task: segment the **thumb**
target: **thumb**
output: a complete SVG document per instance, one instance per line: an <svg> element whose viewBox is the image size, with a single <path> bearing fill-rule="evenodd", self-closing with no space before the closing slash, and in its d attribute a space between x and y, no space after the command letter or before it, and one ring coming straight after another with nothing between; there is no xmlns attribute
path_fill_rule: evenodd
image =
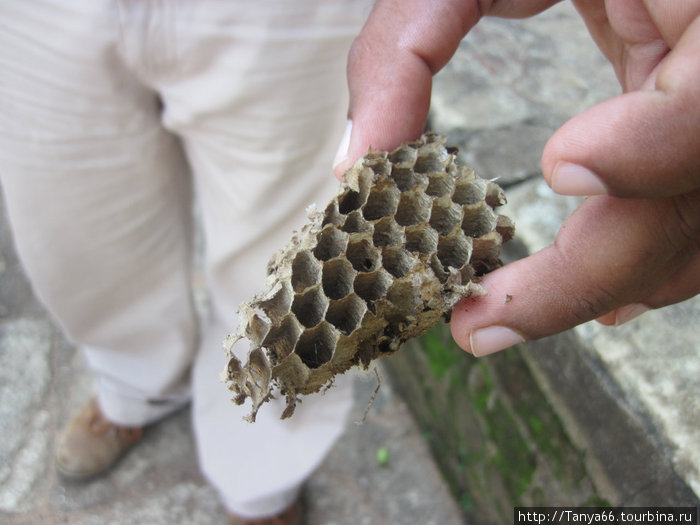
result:
<svg viewBox="0 0 700 525"><path fill-rule="evenodd" d="M480 15L478 2L472 1L439 0L432 2L421 0L378 0L362 31L353 44L349 53L347 72L350 95L348 116L350 123L334 163L334 171L338 179L368 148L392 150L404 141L417 139L423 132L429 111L432 77L451 58L464 35L477 21Z"/></svg>

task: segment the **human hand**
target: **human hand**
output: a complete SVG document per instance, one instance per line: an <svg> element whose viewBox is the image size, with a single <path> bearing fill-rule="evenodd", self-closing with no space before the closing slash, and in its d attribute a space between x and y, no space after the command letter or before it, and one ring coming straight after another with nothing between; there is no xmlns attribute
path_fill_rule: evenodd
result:
<svg viewBox="0 0 700 525"><path fill-rule="evenodd" d="M644 4L641 0L580 0L575 3L597 43L614 67L625 93L575 116L554 134L545 147L541 166L547 183L559 194L591 196L566 220L552 245L533 255L486 275L481 284L489 294L477 300L465 299L454 308L451 327L456 343L476 355L487 355L523 340L549 336L595 318L605 324L620 324L645 311L681 301L700 293L700 50L700 3L696 0ZM351 51L348 67L352 132L335 168L338 175L371 146L390 150L405 140L415 139L422 132L428 112L432 76L449 60L464 34L485 14L517 17L533 15L557 2L551 0L472 2L452 0L380 0ZM503 299L508 295L514 298L506 304Z"/></svg>

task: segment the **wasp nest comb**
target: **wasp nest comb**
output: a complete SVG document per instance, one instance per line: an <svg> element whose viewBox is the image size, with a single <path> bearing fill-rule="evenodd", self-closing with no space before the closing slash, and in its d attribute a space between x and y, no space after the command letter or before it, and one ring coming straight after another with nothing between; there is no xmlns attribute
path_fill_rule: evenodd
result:
<svg viewBox="0 0 700 525"><path fill-rule="evenodd" d="M341 191L322 212L310 213L309 221L269 263L266 290L240 307L241 322L236 333L227 340L230 359L225 376L238 404L252 398L251 422L276 385L288 401L282 418L292 415L298 395L317 392L337 375L360 363L366 368L373 359L395 353L405 340L424 334L443 317L448 317L454 305L462 298L480 290L473 279L500 266L500 244L513 236L514 227L507 217L497 215L492 209L505 203L503 191L495 184L479 178L472 169L456 164L456 148L444 147L445 137L430 133L389 153L372 151L347 171ZM232 354L230 347L239 339L247 337L252 348L244 365Z"/></svg>

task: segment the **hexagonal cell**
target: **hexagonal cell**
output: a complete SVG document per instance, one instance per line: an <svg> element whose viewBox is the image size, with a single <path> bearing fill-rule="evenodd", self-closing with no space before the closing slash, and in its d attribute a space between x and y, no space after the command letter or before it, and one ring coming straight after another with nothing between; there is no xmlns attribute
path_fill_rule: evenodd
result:
<svg viewBox="0 0 700 525"><path fill-rule="evenodd" d="M362 210L364 217L368 220L374 220L389 216L394 215L396 211L399 199L399 192L396 187L386 186L382 188L375 187L371 190L366 203Z"/></svg>
<svg viewBox="0 0 700 525"><path fill-rule="evenodd" d="M375 270L380 266L381 260L379 250L373 246L369 237L363 237L355 239L351 239L348 244L346 252L346 256L356 271L360 272L370 272Z"/></svg>
<svg viewBox="0 0 700 525"><path fill-rule="evenodd" d="M403 145L388 155L388 159L395 165L406 168L407 167L412 167L415 162L417 158L417 153L416 149L411 147L407 145Z"/></svg>
<svg viewBox="0 0 700 525"><path fill-rule="evenodd" d="M446 236L459 224L462 217L462 210L447 197L434 200L429 223L440 235Z"/></svg>
<svg viewBox="0 0 700 525"><path fill-rule="evenodd" d="M323 290L330 299L340 299L351 293L353 286L353 282L356 273L351 264L346 258L338 258L325 263L322 272L322 282Z"/></svg>
<svg viewBox="0 0 700 525"><path fill-rule="evenodd" d="M321 272L322 264L308 251L305 250L298 253L295 257L292 263L292 270L291 281L293 290L298 293L302 292L307 288L320 283L321 279Z"/></svg>
<svg viewBox="0 0 700 525"><path fill-rule="evenodd" d="M459 172L455 181L455 188L451 198L456 204L464 205L473 204L483 200L486 195L486 189L487 183L482 179L476 177L473 170L462 166L458 167Z"/></svg>
<svg viewBox="0 0 700 525"><path fill-rule="evenodd" d="M315 286L303 294L296 294L293 301L291 309L301 324L308 328L315 326L322 320L326 312L328 305L328 300L319 286Z"/></svg>
<svg viewBox="0 0 700 525"><path fill-rule="evenodd" d="M338 207L339 205L339 213L343 214L347 214L354 210L358 210L366 203L369 192L369 188L372 182L371 177L359 175L357 182L358 191L347 189L345 194L340 197Z"/></svg>
<svg viewBox="0 0 700 525"><path fill-rule="evenodd" d="M282 321L280 325L272 328L263 341L262 346L268 349L274 357L273 361L278 362L288 356L292 351L303 330L301 326L293 315L289 314Z"/></svg>
<svg viewBox="0 0 700 525"><path fill-rule="evenodd" d="M429 254L433 252L437 249L438 235L436 231L430 227L425 227L422 225L414 225L406 228L406 250L413 252L417 252L425 254Z"/></svg>
<svg viewBox="0 0 700 525"><path fill-rule="evenodd" d="M329 323L324 321L317 326L304 332L299 339L294 351L301 359L304 364L312 369L318 368L331 360L338 336L334 328Z"/></svg>
<svg viewBox="0 0 700 525"><path fill-rule="evenodd" d="M341 230L348 233L367 232L372 232L372 227L371 223L367 222L359 210L355 210L349 213L342 226Z"/></svg>
<svg viewBox="0 0 700 525"><path fill-rule="evenodd" d="M420 148L417 159L414 166L414 171L418 173L426 173L442 171L447 164L450 156L440 143L430 143Z"/></svg>
<svg viewBox="0 0 700 525"><path fill-rule="evenodd" d="M420 291L409 278L397 280L393 283L387 292L387 298L399 312L406 316L411 316L416 314L422 305L422 301L420 295Z"/></svg>
<svg viewBox="0 0 700 525"><path fill-rule="evenodd" d="M317 244L313 251L314 256L321 261L326 261L338 256L345 251L348 235L337 228L333 225L326 225L317 236Z"/></svg>
<svg viewBox="0 0 700 525"><path fill-rule="evenodd" d="M277 324L281 321L282 317L288 313L292 302L293 295L291 287L288 282L283 282L274 292L271 297L256 303L252 306L259 306L274 324Z"/></svg>
<svg viewBox="0 0 700 525"><path fill-rule="evenodd" d="M403 192L412 190L418 187L423 187L427 186L428 180L424 174L415 173L412 168L406 167L394 166L392 169L391 176L396 183L398 188Z"/></svg>
<svg viewBox="0 0 700 525"><path fill-rule="evenodd" d="M515 226L513 222L509 217L501 215L497 215L497 220L496 231L501 235L503 244L513 238L515 233Z"/></svg>
<svg viewBox="0 0 700 525"><path fill-rule="evenodd" d="M400 198L395 217L396 222L400 225L407 226L417 224L428 221L432 202L430 198L422 192L415 192L411 191L402 194Z"/></svg>
<svg viewBox="0 0 700 525"><path fill-rule="evenodd" d="M497 217L491 208L483 201L475 204L463 206L463 217L461 227L464 234L470 237L475 238L479 237L491 231L496 227L497 221Z"/></svg>
<svg viewBox="0 0 700 525"><path fill-rule="evenodd" d="M493 182L489 181L488 180L487 184L485 200L490 207L495 208L499 206L505 205L507 201L504 190L499 186Z"/></svg>
<svg viewBox="0 0 700 525"><path fill-rule="evenodd" d="M428 175L428 184L426 189L426 193L431 196L438 197L449 195L451 195L454 189L455 185L454 179L444 173L432 173Z"/></svg>
<svg viewBox="0 0 700 525"><path fill-rule="evenodd" d="M382 250L382 264L383 268L396 278L400 278L407 274L415 264L415 259L399 247L387 247Z"/></svg>
<svg viewBox="0 0 700 525"><path fill-rule="evenodd" d="M404 235L403 228L397 224L395 220L391 217L385 217L376 222L374 225L373 241L374 245L379 247L386 246L399 246L403 244L404 240Z"/></svg>
<svg viewBox="0 0 700 525"><path fill-rule="evenodd" d="M364 300L370 303L384 296L384 295L394 279L388 273L382 270L369 273L359 273L355 279L354 286L355 293Z"/></svg>
<svg viewBox="0 0 700 525"><path fill-rule="evenodd" d="M445 268L451 267L457 269L461 268L468 263L472 252L472 243L459 229L451 235L445 238L441 238L438 244L438 258Z"/></svg>
<svg viewBox="0 0 700 525"><path fill-rule="evenodd" d="M343 333L348 335L360 326L362 320L367 308L366 304L360 297L355 294L352 294L340 300L334 300L330 302L325 318Z"/></svg>
<svg viewBox="0 0 700 525"><path fill-rule="evenodd" d="M322 222L322 226L325 226L327 224L333 224L339 226L344 221L344 216L339 213L338 203L336 199L333 199L327 206L324 212L324 217Z"/></svg>
<svg viewBox="0 0 700 525"><path fill-rule="evenodd" d="M387 159L387 152L377 152L376 156L365 163L365 165L371 167L372 171L377 175L389 175L391 171L391 163ZM368 158L372 156L372 153L368 154Z"/></svg>
<svg viewBox="0 0 700 525"><path fill-rule="evenodd" d="M498 232L493 231L473 240L473 251L471 261L477 275L482 275L494 269L499 267L501 263L499 258L500 252L501 239Z"/></svg>

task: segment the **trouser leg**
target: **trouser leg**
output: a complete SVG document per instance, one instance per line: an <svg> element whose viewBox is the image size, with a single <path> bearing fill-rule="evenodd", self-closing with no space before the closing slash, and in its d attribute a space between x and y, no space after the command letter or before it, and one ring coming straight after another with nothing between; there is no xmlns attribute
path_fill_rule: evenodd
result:
<svg viewBox="0 0 700 525"><path fill-rule="evenodd" d="M212 297L213 324L207 328L196 362L193 379L195 428L202 470L222 494L228 509L242 515L257 516L276 512L292 502L301 484L321 461L342 431L352 402L349 380L342 378L325 395L307 396L291 420L279 421L284 406L275 402L261 410L254 425L241 421L250 407L236 407L219 379L226 363L221 340L237 324L236 307L264 285L267 258L287 242L291 232L303 222L305 208L314 201L322 207L339 188L331 169L334 152L345 127L345 59L351 39L359 29L367 6L350 2L299 2L289 3L248 2L228 4L235 15L223 11L222 4L202 2L187 14L193 36L178 35L182 57L193 56L210 67L187 73L187 63L181 65L182 81L167 80L160 88L165 104L164 123L182 136L192 168L206 236L206 269Z"/></svg>
<svg viewBox="0 0 700 525"><path fill-rule="evenodd" d="M109 418L121 424L137 425L153 421L182 404L188 397L188 377L196 342L196 324L190 298L189 191L186 163L177 140L160 126L160 105L154 93L142 87L125 68L120 54L117 18L112 2L87 1L79 2L4 2L0 8L0 52L3 58L0 88L0 173L17 250L37 294L70 337L83 348L95 376L101 405Z"/></svg>

